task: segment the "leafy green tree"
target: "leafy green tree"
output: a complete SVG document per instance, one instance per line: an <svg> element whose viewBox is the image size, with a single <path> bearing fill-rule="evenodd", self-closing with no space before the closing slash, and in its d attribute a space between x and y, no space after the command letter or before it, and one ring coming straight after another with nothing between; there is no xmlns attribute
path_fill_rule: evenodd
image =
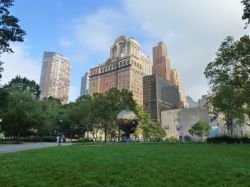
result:
<svg viewBox="0 0 250 187"><path fill-rule="evenodd" d="M248 21L246 23L246 27L244 28L248 28L247 27L250 23L250 1L248 0L243 0L240 2L244 5L243 16L242 14L242 19Z"/></svg>
<svg viewBox="0 0 250 187"><path fill-rule="evenodd" d="M232 37L227 37L220 47L217 53L214 61L208 64L204 73L210 84L211 93L208 99L208 104L212 107L210 112L215 119L221 113L225 114L225 119L229 134L232 136L233 132L233 124L234 120L243 121L246 115L250 116L250 79L249 81L250 73L250 40L249 36L242 36L239 41L234 41Z"/></svg>
<svg viewBox="0 0 250 187"><path fill-rule="evenodd" d="M151 117L149 113L143 109L143 107L138 105L136 108L136 114L140 122L140 124L137 131L136 132L135 136L139 136L140 134L138 133L142 133L142 134L144 141L159 141L163 139L166 135L166 133L159 123L156 123L152 122Z"/></svg>
<svg viewBox="0 0 250 187"><path fill-rule="evenodd" d="M94 100L93 107L94 108L93 113L93 117L95 124L95 128L99 128L100 127L104 130L105 140L107 142L108 132L110 132L112 126L110 125L112 124L114 115L112 110L112 106L110 102L110 100L106 99L105 95L103 94L95 94L93 100Z"/></svg>
<svg viewBox="0 0 250 187"><path fill-rule="evenodd" d="M201 138L202 142L203 140L203 139L211 129L210 125L207 122L200 120L194 124L189 131L189 132L192 136L195 135L196 135Z"/></svg>
<svg viewBox="0 0 250 187"><path fill-rule="evenodd" d="M34 100L29 92L17 92L17 91L10 94L10 98L8 103L7 110L3 118L3 129L6 136L11 136L16 137L18 141L20 141L20 137L26 135L28 131L34 129L38 126L43 124L44 119L43 118L42 112L37 100Z"/></svg>
<svg viewBox="0 0 250 187"><path fill-rule="evenodd" d="M13 51L10 46L10 42L22 42L25 34L25 31L21 29L19 25L18 24L19 20L17 18L10 14L9 8L14 5L14 3L13 5L14 0L0 0L0 46L0 58L2 54L6 52L9 53L13 53ZM3 71L2 64L4 62L0 61L0 81L2 76L1 73Z"/></svg>
<svg viewBox="0 0 250 187"><path fill-rule="evenodd" d="M5 110L8 103L8 101L9 93L7 92L8 91L2 88L0 88L0 118L3 114L4 110Z"/></svg>
<svg viewBox="0 0 250 187"><path fill-rule="evenodd" d="M25 77L23 78L19 77L21 76L16 76L15 78L11 80L8 84L3 87L10 92L17 91L27 91L31 93L34 98L38 99L40 95L40 88L38 84L33 80L30 80Z"/></svg>
<svg viewBox="0 0 250 187"><path fill-rule="evenodd" d="M92 110L93 106L93 100L91 96L85 96L80 98L75 101L77 102L67 104L67 105L62 106L63 112L61 113L60 111L60 115L63 120L62 129L64 134L70 137L74 137L76 135L81 138L86 131L88 137L88 132L93 130L93 120L92 116L93 116Z"/></svg>
<svg viewBox="0 0 250 187"><path fill-rule="evenodd" d="M108 131L109 134L111 139L117 137L120 139L120 131L116 122L116 119L119 112L127 108L131 110L131 111L135 111L136 109L136 103L134 99L133 100L133 96L132 92L129 91L124 89L120 90L117 89L117 88L113 88L106 92L105 95L107 100L110 105L110 107L112 111L110 114L110 119L109 123L110 123Z"/></svg>
<svg viewBox="0 0 250 187"><path fill-rule="evenodd" d="M59 112L59 108L61 107L61 103L59 99L56 99L52 97L48 97L50 98L44 98L43 100L39 101L40 104L42 109L42 113L44 117L44 124L43 126L39 126L37 127L38 135L42 136L46 135L51 136L55 136L55 131L58 130L58 125L57 127Z"/></svg>
<svg viewBox="0 0 250 187"><path fill-rule="evenodd" d="M166 136L166 132L165 131L161 126L159 123L150 122L152 123L142 125L142 126L144 141L146 140L147 141L160 141Z"/></svg>

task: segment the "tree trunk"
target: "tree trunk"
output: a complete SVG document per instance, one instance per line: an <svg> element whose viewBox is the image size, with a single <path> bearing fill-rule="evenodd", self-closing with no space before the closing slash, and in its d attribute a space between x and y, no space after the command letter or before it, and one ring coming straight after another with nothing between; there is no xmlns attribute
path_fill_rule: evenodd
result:
<svg viewBox="0 0 250 187"><path fill-rule="evenodd" d="M105 137L103 138L105 138L105 142L107 142L107 129L105 125L104 132Z"/></svg>
<svg viewBox="0 0 250 187"><path fill-rule="evenodd" d="M18 132L17 135L17 143L20 143L20 132Z"/></svg>

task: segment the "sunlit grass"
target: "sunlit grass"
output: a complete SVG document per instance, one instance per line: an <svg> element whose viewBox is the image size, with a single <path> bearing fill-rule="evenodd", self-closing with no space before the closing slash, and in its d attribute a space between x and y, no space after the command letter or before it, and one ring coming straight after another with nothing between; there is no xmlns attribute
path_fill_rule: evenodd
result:
<svg viewBox="0 0 250 187"><path fill-rule="evenodd" d="M250 186L250 145L217 145L195 144L161 144L129 145L78 145L63 147L58 147L27 151L0 155L0 186L99 186Z"/></svg>

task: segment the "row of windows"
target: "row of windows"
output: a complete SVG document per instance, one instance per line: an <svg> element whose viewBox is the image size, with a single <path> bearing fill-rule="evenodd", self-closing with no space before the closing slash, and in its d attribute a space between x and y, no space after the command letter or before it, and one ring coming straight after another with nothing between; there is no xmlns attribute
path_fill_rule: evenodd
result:
<svg viewBox="0 0 250 187"><path fill-rule="evenodd" d="M117 64L111 65L101 68L100 73L104 73L109 71L112 70L116 69L117 67L121 67L127 65L129 65L130 64L129 60L126 60L122 61ZM142 65L139 63L133 60L131 60L131 64L139 69L142 70ZM97 68L93 70L92 69L91 75L95 75L99 73L98 70L98 68Z"/></svg>

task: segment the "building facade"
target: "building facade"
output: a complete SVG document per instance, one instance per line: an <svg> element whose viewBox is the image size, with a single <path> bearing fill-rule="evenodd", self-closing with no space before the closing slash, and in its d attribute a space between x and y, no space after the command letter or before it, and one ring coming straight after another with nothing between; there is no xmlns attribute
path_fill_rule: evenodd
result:
<svg viewBox="0 0 250 187"><path fill-rule="evenodd" d="M186 99L188 103L189 108L199 108L199 103L195 101L189 96L187 96Z"/></svg>
<svg viewBox="0 0 250 187"><path fill-rule="evenodd" d="M171 76L170 61L168 56L167 49L166 45L162 42L159 42L157 46L153 47L153 59L152 74L155 74L162 78L164 80L166 80L171 81L170 76Z"/></svg>
<svg viewBox="0 0 250 187"><path fill-rule="evenodd" d="M41 98L53 97L62 100L60 101L64 104L68 102L69 91L70 75L70 68L71 70L69 59L66 58L61 55L54 52L44 52L43 58L43 62L42 67L40 80Z"/></svg>
<svg viewBox="0 0 250 187"><path fill-rule="evenodd" d="M174 85L170 82L161 78L160 76L156 75L151 75L143 77L143 98L144 108L150 113L152 121L159 122L161 121L161 111L171 109L177 109L181 106L178 105L180 104L178 87Z"/></svg>
<svg viewBox="0 0 250 187"><path fill-rule="evenodd" d="M132 37L128 38L125 36L121 36L116 39L114 44L110 50L110 58L104 63L90 70L89 81L89 94L100 93L104 93L112 88L122 89L126 89L132 92L135 100L142 105L143 103L143 77L151 74L151 66L149 62L149 58L143 54L140 48L140 44Z"/></svg>
<svg viewBox="0 0 250 187"><path fill-rule="evenodd" d="M179 88L180 105L180 108L188 108L189 106L186 98L186 94L184 88L182 80L180 78L179 74L176 69L171 69L171 82Z"/></svg>
<svg viewBox="0 0 250 187"><path fill-rule="evenodd" d="M80 96L87 95L89 94L89 72L86 72L84 76L82 77L81 78L81 87Z"/></svg>
<svg viewBox="0 0 250 187"><path fill-rule="evenodd" d="M201 120L206 122L210 124L210 121L208 113L206 110L199 108L189 108L185 109L180 109L166 110L161 112L161 124L163 128L166 131L167 137L176 137L177 139L181 139L183 140L185 136L188 136L192 138L192 140L193 140L197 141L201 139L195 135L193 136L188 132L189 130L197 121Z"/></svg>
<svg viewBox="0 0 250 187"><path fill-rule="evenodd" d="M153 62L152 73L157 75L163 79L169 81L178 87L179 89L180 107L183 108L188 108L188 104L186 100L186 95L183 86L183 84L178 73L175 69L171 69L170 60L168 54L166 45L162 42L158 42L157 46L153 47Z"/></svg>
<svg viewBox="0 0 250 187"><path fill-rule="evenodd" d="M202 108L206 110L208 109L207 104L207 95L202 95L201 99L198 99L199 108Z"/></svg>

